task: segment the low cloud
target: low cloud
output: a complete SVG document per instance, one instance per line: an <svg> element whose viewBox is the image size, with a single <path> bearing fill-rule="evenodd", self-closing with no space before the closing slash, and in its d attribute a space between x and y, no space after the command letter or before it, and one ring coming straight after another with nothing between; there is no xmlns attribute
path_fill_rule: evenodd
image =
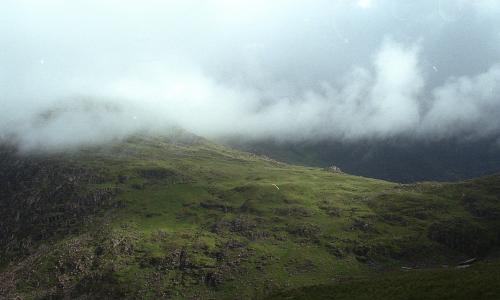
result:
<svg viewBox="0 0 500 300"><path fill-rule="evenodd" d="M499 9L494 1L477 1L472 4L459 1L394 2L390 1L314 1L307 5L299 1L256 2L240 1L171 1L167 3L126 1L80 1L68 2L52 0L42 3L35 1L7 1L0 5L0 40L5 47L0 51L0 138L14 140L24 149L65 149L90 144L101 144L143 131L162 131L174 126L211 138L239 136L253 139L268 138L291 141L332 139L343 140L376 139L404 136L416 139L473 138L500 135L500 37L497 32L500 24L490 13Z"/></svg>

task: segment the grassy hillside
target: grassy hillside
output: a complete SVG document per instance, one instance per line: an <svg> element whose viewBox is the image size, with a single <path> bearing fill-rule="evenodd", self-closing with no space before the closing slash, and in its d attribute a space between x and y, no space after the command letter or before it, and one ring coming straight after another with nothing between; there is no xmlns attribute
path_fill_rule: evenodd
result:
<svg viewBox="0 0 500 300"><path fill-rule="evenodd" d="M496 260L488 260L464 269L448 268L439 268L424 270L407 270L403 272L391 272L377 276L371 276L355 278L344 278L328 285L313 286L277 293L268 298L273 300L284 299L333 299L337 300L360 299L384 299L388 300L395 299L412 299L416 300L423 299L447 299L451 300L488 299L498 299L500 294L500 274L498 270L500 263Z"/></svg>
<svg viewBox="0 0 500 300"><path fill-rule="evenodd" d="M299 293L304 297L339 292L345 299L366 296L366 291L357 287L368 281L380 286L404 286L417 275L421 282L442 281L445 286L472 276L478 282L499 275L498 268L489 268L486 261L498 262L492 256L500 242L500 175L454 184L427 183L404 185L312 168L284 164L267 158L226 148L196 137L183 135L169 138L136 137L107 147L83 149L77 152L18 156L12 148L3 147L0 156L0 298L43 299L72 298L130 298L219 299L285 297ZM455 268L457 262L477 256L479 263L466 270ZM488 272L472 272L482 264L486 265ZM475 289L461 286L472 293L480 292ZM390 289L386 292L401 293L401 289ZM387 294L374 294L386 299Z"/></svg>

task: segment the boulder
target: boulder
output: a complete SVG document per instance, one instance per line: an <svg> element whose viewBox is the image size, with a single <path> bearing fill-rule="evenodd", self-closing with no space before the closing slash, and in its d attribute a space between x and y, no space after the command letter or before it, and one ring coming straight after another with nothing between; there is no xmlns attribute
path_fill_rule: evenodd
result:
<svg viewBox="0 0 500 300"><path fill-rule="evenodd" d="M326 168L325 167L325 171L327 171L333 173L343 173L343 171L338 167L334 165L333 165L331 166L330 166Z"/></svg>

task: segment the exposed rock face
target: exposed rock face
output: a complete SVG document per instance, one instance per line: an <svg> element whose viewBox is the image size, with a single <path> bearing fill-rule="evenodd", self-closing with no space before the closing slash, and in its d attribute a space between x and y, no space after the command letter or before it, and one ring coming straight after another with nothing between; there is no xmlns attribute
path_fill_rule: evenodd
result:
<svg viewBox="0 0 500 300"><path fill-rule="evenodd" d="M97 187L96 185L106 182L107 178L104 170L94 170L83 168L53 159L47 159L27 158L16 155L13 150L2 148L0 152L0 212L0 260L7 260L11 253L28 253L31 247L38 242L60 233L66 233L71 232L89 216L100 207L110 204L113 197L119 191L115 188L109 187Z"/></svg>
<svg viewBox="0 0 500 300"><path fill-rule="evenodd" d="M343 171L338 167L334 165L331 166L324 169L327 171L333 173L343 173Z"/></svg>

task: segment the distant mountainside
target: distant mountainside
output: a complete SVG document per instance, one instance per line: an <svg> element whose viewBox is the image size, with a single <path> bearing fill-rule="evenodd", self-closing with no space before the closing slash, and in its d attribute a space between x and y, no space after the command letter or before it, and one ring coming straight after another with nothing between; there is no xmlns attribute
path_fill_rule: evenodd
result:
<svg viewBox="0 0 500 300"><path fill-rule="evenodd" d="M431 180L442 181L458 181L500 172L500 144L496 138L487 138L469 141L461 141L454 139L435 141L418 141L406 138L397 138L390 140L369 140L353 142L334 142L330 141L312 142L278 142L270 140L251 141L234 139L223 141L227 144L240 149L266 155L273 158L291 163L320 167L335 165L349 173L357 175L405 183Z"/></svg>
<svg viewBox="0 0 500 300"><path fill-rule="evenodd" d="M165 137L136 136L112 145L55 153L18 154L14 146L0 146L0 299L235 299L278 298L323 299L333 292L347 299L404 299L412 291L421 298L437 299L450 290L449 294L472 298L499 299L500 289L495 280L500 276L498 253L500 242L500 174L457 183L435 183L401 184L349 175L336 170L289 165L266 157L228 148L189 134Z"/></svg>

